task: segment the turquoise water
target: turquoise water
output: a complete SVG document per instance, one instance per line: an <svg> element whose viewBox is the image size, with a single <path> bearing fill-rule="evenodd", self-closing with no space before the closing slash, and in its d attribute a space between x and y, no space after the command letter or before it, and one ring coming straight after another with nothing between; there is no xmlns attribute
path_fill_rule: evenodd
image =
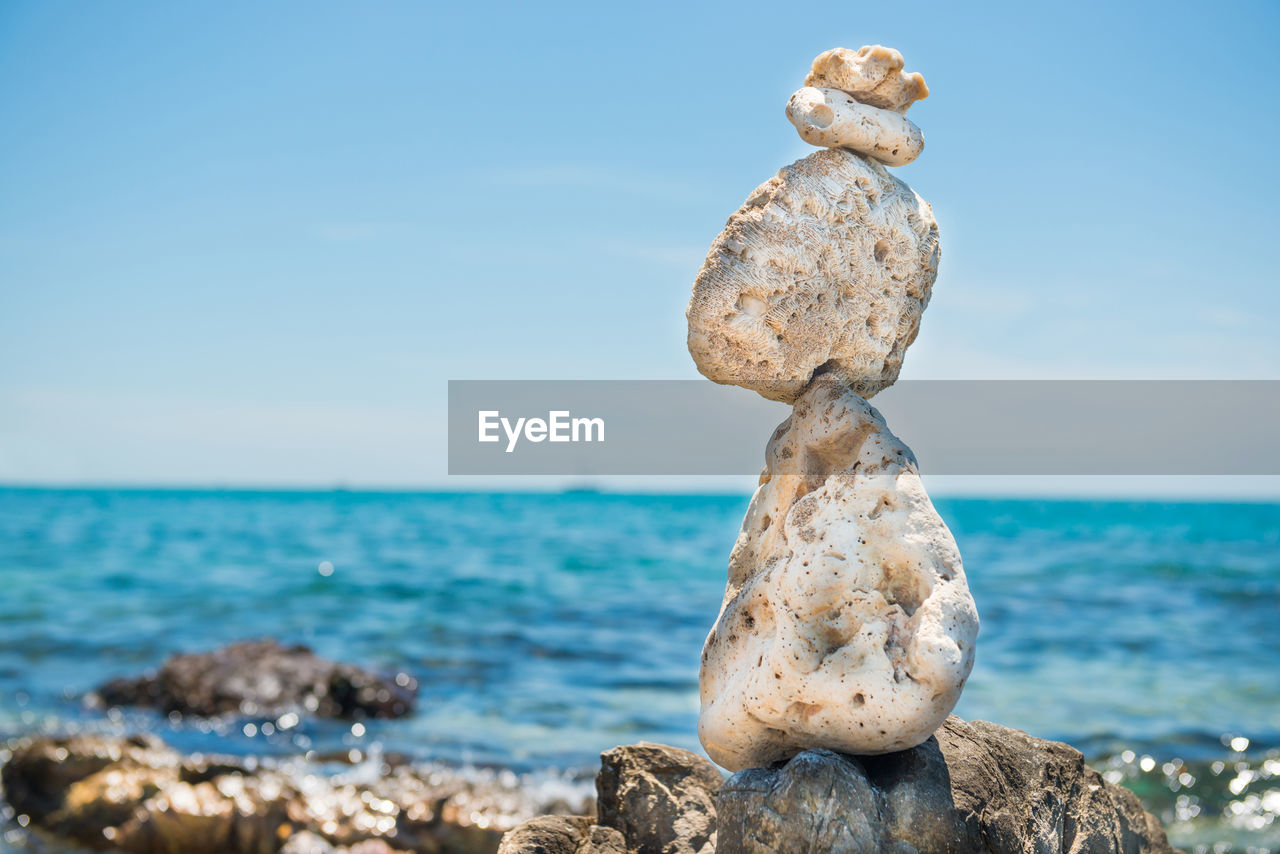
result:
<svg viewBox="0 0 1280 854"><path fill-rule="evenodd" d="M644 738L696 748L698 652L721 599L726 563L748 496L634 496L603 494L429 494L0 490L0 738L41 730L154 731L181 748L278 755L374 746L419 757L526 769L589 767L603 748ZM1112 778L1129 784L1170 823L1174 838L1195 849L1223 840L1238 850L1280 848L1280 505L940 499L936 505L956 535L982 622L977 664L958 711L1076 744ZM202 649L256 635L308 643L323 655L377 667L408 669L421 680L420 711L408 720L370 723L359 738L342 724L317 722L267 736L243 722L175 722L143 712L107 715L84 708L78 697L100 681L152 667L173 651Z"/></svg>

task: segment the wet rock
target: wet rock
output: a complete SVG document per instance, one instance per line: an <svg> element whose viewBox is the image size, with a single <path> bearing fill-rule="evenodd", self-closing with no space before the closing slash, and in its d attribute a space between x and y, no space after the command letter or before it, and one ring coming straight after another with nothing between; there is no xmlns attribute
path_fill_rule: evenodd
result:
<svg viewBox="0 0 1280 854"><path fill-rule="evenodd" d="M629 850L657 854L709 854L715 850L716 813L715 796L723 781L720 773L710 761L689 751L658 744L644 743L617 747L602 754L602 766L596 779L599 824L622 831Z"/></svg>
<svg viewBox="0 0 1280 854"><path fill-rule="evenodd" d="M1164 830L1129 791L1105 782L1072 747L989 723L967 723L951 716L935 736L912 750L879 756L855 758L824 750L805 751L783 765L741 771L726 782L718 797L718 833L721 852L797 854L814 851L891 852L898 854L1114 854L1172 854Z"/></svg>
<svg viewBox="0 0 1280 854"><path fill-rule="evenodd" d="M123 821L132 815L132 805L156 792L162 783L175 783L179 779L178 756L152 737L137 736L125 739L105 739L93 737L77 737L61 739L39 739L16 750L0 772L5 798L20 814L29 816L32 822L61 835L74 835L63 831L85 819L103 828ZM106 797L95 799L91 795L95 789L103 789Z"/></svg>
<svg viewBox="0 0 1280 854"><path fill-rule="evenodd" d="M206 759L179 754L153 737L115 737L38 738L16 745L0 774L6 800L18 816L25 816L32 828L79 846L144 854L273 854L287 844L291 854L310 851L373 854L398 851L431 854L492 854L504 833L529 816L552 811L580 811L590 802L579 796L573 804L532 794L526 780L479 774L467 776L439 767L394 766L372 780L322 774L313 766L283 764L251 768L228 759Z"/></svg>
<svg viewBox="0 0 1280 854"><path fill-rule="evenodd" d="M286 842L280 850L279 854L337 854L338 850L321 836L304 831L290 836Z"/></svg>
<svg viewBox="0 0 1280 854"><path fill-rule="evenodd" d="M284 646L273 640L257 640L237 643L209 652L174 655L153 673L134 678L116 679L98 688L90 699L105 705L148 706L167 713L214 716L230 713L272 717L293 709L331 718L394 718L412 713L418 683L404 672L388 678L352 665L334 662L318 657L306 645Z"/></svg>
<svg viewBox="0 0 1280 854"><path fill-rule="evenodd" d="M541 816L525 822L504 836L498 850L498 854L626 854L627 848L623 835L613 828L597 825L594 818L586 816Z"/></svg>

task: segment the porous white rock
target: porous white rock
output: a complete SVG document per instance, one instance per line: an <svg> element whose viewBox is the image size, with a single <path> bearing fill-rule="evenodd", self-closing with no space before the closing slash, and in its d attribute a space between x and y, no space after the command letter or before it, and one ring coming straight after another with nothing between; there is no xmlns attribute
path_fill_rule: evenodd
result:
<svg viewBox="0 0 1280 854"><path fill-rule="evenodd" d="M842 149L824 149L783 168L776 176L758 187L715 239L694 284L687 312L689 349L700 371L715 382L749 387L769 399L792 402L818 370L838 376L865 398L895 382L906 350L915 337L937 273L939 258L938 229L929 205L880 164Z"/></svg>
<svg viewBox="0 0 1280 854"><path fill-rule="evenodd" d="M844 48L837 48L823 52L814 59L810 72L804 82L806 87L833 88L845 91L862 103L895 111L904 114L914 102L928 97L929 91L922 75L916 72L903 72L904 60L899 51L879 45L862 46L856 51Z"/></svg>
<svg viewBox="0 0 1280 854"><path fill-rule="evenodd" d="M923 150L924 138L919 128L901 113L860 103L840 89L804 87L792 95L786 107L786 115L805 141L819 147L846 148L869 156L889 166L905 165L915 160Z"/></svg>
<svg viewBox="0 0 1280 854"><path fill-rule="evenodd" d="M923 489L911 451L888 430L877 410L832 377L818 377L768 443L766 467L730 559L729 578L721 612L706 641L701 665L699 735L710 758L732 771L769 764L809 748L826 748L853 754L877 754L910 748L925 741L952 711L972 667L978 620L954 540Z"/></svg>

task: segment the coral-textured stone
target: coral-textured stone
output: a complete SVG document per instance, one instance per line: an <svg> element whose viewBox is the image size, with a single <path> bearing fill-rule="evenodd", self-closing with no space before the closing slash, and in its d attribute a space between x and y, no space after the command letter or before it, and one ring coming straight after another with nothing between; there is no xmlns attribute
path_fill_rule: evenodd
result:
<svg viewBox="0 0 1280 854"><path fill-rule="evenodd" d="M836 376L865 398L895 382L907 347L914 340L937 273L939 257L938 230L930 206L880 164L848 151L826 148L782 169L777 176L758 187L716 238L697 277L687 312L689 349L700 371L715 382L746 387L774 400L793 402L819 370Z"/></svg>
<svg viewBox="0 0 1280 854"><path fill-rule="evenodd" d="M805 86L841 89L863 103L904 114L914 102L928 97L929 91L921 74L903 72L904 61L900 51L878 45L860 47L857 51L844 48L837 48L823 52L814 59L810 72L804 81Z"/></svg>
<svg viewBox="0 0 1280 854"><path fill-rule="evenodd" d="M729 577L722 611L705 644L700 680L702 706L698 732L710 758L730 770L766 765L815 747L855 754L878 754L910 748L929 738L953 708L972 667L978 620L953 537L924 492L911 451L888 430L878 412L836 379L823 376L796 402L792 416L778 428L768 446L766 467L730 559Z"/></svg>
<svg viewBox="0 0 1280 854"><path fill-rule="evenodd" d="M906 165L918 158L924 147L923 134L917 126L898 112L862 104L846 93L838 89L805 87L793 94L787 104L786 115L805 141L815 146L848 149L868 156L888 166Z"/></svg>

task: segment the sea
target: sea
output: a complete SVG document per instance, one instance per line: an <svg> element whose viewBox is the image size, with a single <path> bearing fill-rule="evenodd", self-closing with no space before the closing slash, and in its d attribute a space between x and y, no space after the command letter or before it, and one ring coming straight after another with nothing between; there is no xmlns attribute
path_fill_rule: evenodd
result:
<svg viewBox="0 0 1280 854"><path fill-rule="evenodd" d="M750 496L565 493L425 493L0 489L0 741L40 732L154 733L179 749L272 758L357 749L458 766L559 774L587 781L602 749L644 739L697 749L697 674L701 644L721 602L728 555ZM1174 843L1194 852L1280 852L1280 504L940 498L934 503L957 539L982 623L975 667L956 712L1072 743L1111 781L1128 786L1165 822ZM190 721L137 710L99 710L84 703L85 693L112 677L139 674L172 655L261 636L308 644L320 655L417 677L421 685L417 714L400 720L349 723L307 720L288 730L246 720ZM27 850L19 835L0 834L0 850Z"/></svg>

